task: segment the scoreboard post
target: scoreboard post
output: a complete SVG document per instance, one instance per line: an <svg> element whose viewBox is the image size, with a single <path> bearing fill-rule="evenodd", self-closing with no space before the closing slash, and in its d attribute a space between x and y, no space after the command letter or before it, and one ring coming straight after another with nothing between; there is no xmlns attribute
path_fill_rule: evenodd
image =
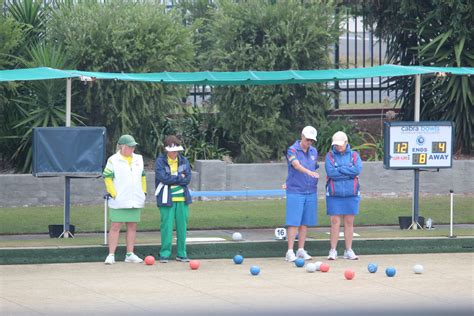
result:
<svg viewBox="0 0 474 316"><path fill-rule="evenodd" d="M414 191L412 224L409 228L417 229L419 225L418 220L419 180L419 171L423 169L429 169L452 168L454 141L454 127L453 122L447 121L413 121L409 122L386 122L384 128L384 168L388 169L405 170L414 170Z"/></svg>

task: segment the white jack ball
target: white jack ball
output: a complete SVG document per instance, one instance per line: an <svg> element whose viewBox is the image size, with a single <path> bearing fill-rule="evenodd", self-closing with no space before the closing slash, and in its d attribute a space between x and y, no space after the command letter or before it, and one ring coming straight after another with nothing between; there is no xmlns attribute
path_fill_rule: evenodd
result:
<svg viewBox="0 0 474 316"><path fill-rule="evenodd" d="M232 238L234 241L238 241L242 240L242 236L241 233L237 232L234 232L232 236Z"/></svg>
<svg viewBox="0 0 474 316"><path fill-rule="evenodd" d="M422 265L421 264L417 264L413 266L413 272L416 274L422 274L424 271L424 269Z"/></svg>

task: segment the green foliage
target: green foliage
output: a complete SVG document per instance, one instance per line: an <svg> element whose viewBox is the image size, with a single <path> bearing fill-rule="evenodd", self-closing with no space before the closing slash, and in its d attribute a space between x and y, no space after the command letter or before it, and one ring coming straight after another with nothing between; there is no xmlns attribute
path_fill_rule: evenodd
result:
<svg viewBox="0 0 474 316"><path fill-rule="evenodd" d="M316 69L329 67L328 48L338 37L338 26L335 26L333 17L334 9L332 5L313 2L289 1L247 1L237 3L233 1L220 1L205 32L207 38L213 39L208 50L199 57L205 69L219 71L259 70ZM325 112L329 106L329 98L321 93L322 87L318 84L302 85L245 86L218 88L214 89L212 102L219 108L219 124L223 129L233 156L240 162L254 162L279 157L282 151L299 136L301 129L306 125L318 125L325 120Z"/></svg>
<svg viewBox="0 0 474 316"><path fill-rule="evenodd" d="M379 137L375 137L371 134L366 132L358 132L358 136L362 143L351 147L354 151L355 150L359 152L362 160L372 161L378 161L383 160L384 152L384 145L383 138Z"/></svg>
<svg viewBox="0 0 474 316"><path fill-rule="evenodd" d="M13 65L14 61L11 55L16 52L22 43L23 35L20 23L10 17L0 16L0 69L6 69Z"/></svg>
<svg viewBox="0 0 474 316"><path fill-rule="evenodd" d="M20 23L9 17L0 16L0 69L6 69L12 67L15 63L13 56L14 53L18 48L21 45L23 36ZM15 150L15 142L8 138L11 134L11 124L7 124L17 119L10 109L10 105L11 99L15 92L18 85L17 83L4 82L0 84L0 146L2 155L7 155ZM1 157L5 159L7 157Z"/></svg>
<svg viewBox="0 0 474 316"><path fill-rule="evenodd" d="M355 150L359 152L362 160L367 161L373 160L378 161L383 159L383 139L379 137L375 137L371 134L367 132L358 132L353 124L349 120L338 118L322 122L322 124L318 126L318 133L316 145L321 158L324 159L325 154L329 151L332 145L332 136L338 131L342 131L346 133L352 150Z"/></svg>
<svg viewBox="0 0 474 316"><path fill-rule="evenodd" d="M64 80L40 80L36 81L29 81L25 83L16 98L12 99L11 109L18 113L17 120L8 123L13 130L13 135L18 135L19 141L19 145L11 158L21 163L23 172L30 170L32 154L31 145L32 129L36 127L57 126L64 126L66 117L65 112L65 100L66 84ZM22 66L28 68L43 66L62 69L74 68L74 64L67 60L66 56L62 48L49 45L38 44L29 50L26 59L19 59ZM77 115L72 114L72 124L76 123L82 123Z"/></svg>
<svg viewBox="0 0 474 316"><path fill-rule="evenodd" d="M360 144L361 141L358 135L354 133L355 129L352 123L345 119L336 118L338 119L332 119L327 121L323 121L317 128L318 132L316 146L322 158L330 149L332 145L332 137L337 131L341 131L345 132L348 136L351 147L355 145Z"/></svg>
<svg viewBox="0 0 474 316"><path fill-rule="evenodd" d="M180 0L176 5L176 9L181 15L184 24L193 31L193 41L196 52L200 52L202 53L195 58L195 68L202 70L206 70L201 61L199 56L206 56L201 52L208 52L212 46L213 38L207 36L206 30L211 22L214 12L216 9L216 3L208 0Z"/></svg>
<svg viewBox="0 0 474 316"><path fill-rule="evenodd" d="M387 55L389 63L398 63L404 65L418 65L448 67L474 67L474 53L473 49L474 33L472 29L472 18L474 14L474 2L469 0L443 0L415 1L403 0L399 2L380 2L373 6L367 7L369 18L377 24L376 33L387 41ZM456 148L468 152L472 151L473 138L474 100L474 78L467 76L450 76L446 77L425 78L422 83L421 120L451 120L455 122L456 134ZM401 91L397 101L402 104L402 113L405 120L412 120L414 113L414 78L403 77L395 80L392 89Z"/></svg>
<svg viewBox="0 0 474 316"><path fill-rule="evenodd" d="M24 37L24 45L16 55L23 53L30 47L42 41L45 35L50 9L49 2L38 0L11 0L8 4L8 16L20 23Z"/></svg>
<svg viewBox="0 0 474 316"><path fill-rule="evenodd" d="M48 36L63 45L73 59L78 60L78 68L92 71L111 72L150 72L173 71L190 71L193 58L193 49L190 32L180 22L179 16L173 12L165 12L164 6L148 3L135 3L131 1L112 1L103 4L90 2L61 6L53 15ZM72 103L77 112L88 119L87 125L101 125L107 127L109 142L113 144L122 133L131 133L139 140L141 152L152 156L156 156L160 139L160 128L164 123L166 115L174 112L185 93L185 89L177 86L166 86L158 84L108 81L102 80L85 86L78 84L72 87L78 93Z"/></svg>
<svg viewBox="0 0 474 316"><path fill-rule="evenodd" d="M229 152L225 149L220 147L221 132L217 127L217 122L214 114L207 113L197 108L185 110L183 114L167 118L166 123L162 130L162 136L159 140L163 140L168 135L176 135L183 141L184 155L190 160L191 164L200 159L221 159ZM163 145L161 142L159 148L163 151Z"/></svg>
<svg viewBox="0 0 474 316"><path fill-rule="evenodd" d="M15 83L1 86L6 92L5 99L0 100L2 116L0 118L2 129L0 137L2 138L2 153L20 169L24 172L30 170L31 154L31 142L32 128L40 126L57 126L64 122L65 86L64 81L54 80L52 81L33 81L22 83ZM2 27L0 33L7 40L1 44L2 60L2 67L36 67L43 66L57 68L69 68L74 66L65 57L60 47L47 44L44 40L48 19L51 13L49 4L42 1L28 0L14 0L8 2L8 10L5 16L1 21Z"/></svg>

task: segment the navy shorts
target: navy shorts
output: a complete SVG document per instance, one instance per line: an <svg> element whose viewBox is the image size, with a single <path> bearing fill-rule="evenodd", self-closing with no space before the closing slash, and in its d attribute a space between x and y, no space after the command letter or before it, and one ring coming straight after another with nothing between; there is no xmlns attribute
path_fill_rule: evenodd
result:
<svg viewBox="0 0 474 316"><path fill-rule="evenodd" d="M317 193L301 194L287 193L286 198L286 226L299 226L303 225L308 226L317 226Z"/></svg>

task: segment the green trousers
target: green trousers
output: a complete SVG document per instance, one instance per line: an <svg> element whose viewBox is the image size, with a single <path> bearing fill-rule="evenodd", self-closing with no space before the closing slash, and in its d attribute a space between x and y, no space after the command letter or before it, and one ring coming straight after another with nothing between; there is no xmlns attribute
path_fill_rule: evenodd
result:
<svg viewBox="0 0 474 316"><path fill-rule="evenodd" d="M161 244L160 257L169 258L171 254L174 222L176 222L177 250L177 256L182 257L187 257L186 246L187 225L189 212L189 207L183 202L173 202L172 207L166 207L164 206L160 207L161 223L160 227L161 235Z"/></svg>

